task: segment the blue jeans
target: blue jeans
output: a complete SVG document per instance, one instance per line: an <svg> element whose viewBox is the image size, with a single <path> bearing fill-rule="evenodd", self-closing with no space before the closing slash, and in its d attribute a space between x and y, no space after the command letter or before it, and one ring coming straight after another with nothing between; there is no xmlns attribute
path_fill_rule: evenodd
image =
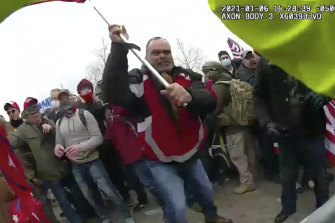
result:
<svg viewBox="0 0 335 223"><path fill-rule="evenodd" d="M196 159L197 160L191 160L184 163L172 163L168 164L150 160L147 160L147 165L150 170L159 189L160 196L163 200L165 207L165 214L169 222L178 223L187 223L185 212L186 210L186 206L184 186L184 182L189 185L193 185L192 191L197 195L197 199L202 208L206 218L217 217L217 209L213 202L214 198L213 189L212 185L206 173L200 160Z"/></svg>
<svg viewBox="0 0 335 223"><path fill-rule="evenodd" d="M83 221L83 219L79 216L71 205L64 188L61 184L60 181L53 181L51 182L47 182L46 184L51 190L60 206L60 207L63 212L65 217L72 223L82 223Z"/></svg>
<svg viewBox="0 0 335 223"><path fill-rule="evenodd" d="M109 218L108 210L105 206L102 201L101 196L95 196L99 191L95 190L99 190L109 199L110 199L123 215L124 218L128 218L131 216L129 212L128 208L122 197L117 190L110 180L106 171L101 161L98 159L88 163L82 164L72 164L72 171L75 178L79 186L85 197L89 201L90 205L94 207L96 212L100 218L105 219ZM88 176L90 176L96 184L97 187L92 187L87 183L85 179Z"/></svg>
<svg viewBox="0 0 335 223"><path fill-rule="evenodd" d="M155 182L151 172L146 163L146 160L141 160L131 164L131 165L136 174L140 181L154 196L157 200L159 204L162 208L164 208L163 199L161 196L161 193L158 191L160 190L156 183Z"/></svg>

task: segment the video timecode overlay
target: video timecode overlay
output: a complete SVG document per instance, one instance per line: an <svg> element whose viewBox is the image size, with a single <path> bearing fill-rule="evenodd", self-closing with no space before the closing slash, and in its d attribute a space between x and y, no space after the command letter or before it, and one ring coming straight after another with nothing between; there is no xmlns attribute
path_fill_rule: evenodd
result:
<svg viewBox="0 0 335 223"><path fill-rule="evenodd" d="M273 6L265 5L242 5L244 6L236 5L221 5L221 10L222 14L221 19L224 20L271 20L275 19L284 20L321 20L324 13L330 13L335 12L335 5L320 5L316 7L313 7L309 5L271 5Z"/></svg>

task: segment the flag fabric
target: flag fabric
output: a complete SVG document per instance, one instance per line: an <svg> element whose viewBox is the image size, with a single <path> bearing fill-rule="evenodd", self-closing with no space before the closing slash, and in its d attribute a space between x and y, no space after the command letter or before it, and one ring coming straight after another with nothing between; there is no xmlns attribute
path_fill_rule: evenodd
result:
<svg viewBox="0 0 335 223"><path fill-rule="evenodd" d="M87 0L39 0L41 1L36 1L34 4L42 3L47 2L57 1L72 2L83 3Z"/></svg>
<svg viewBox="0 0 335 223"><path fill-rule="evenodd" d="M246 7L247 1L243 0L208 0L210 8L227 28L248 44L262 55L304 83L316 92L326 94L335 99L335 41L334 43L335 30L333 27L335 23L335 17L333 12L324 12L320 13L321 10L327 10L327 5L334 6L334 0L265 0L249 1L249 3L253 2L253 10L250 6ZM318 18L322 17L322 19L300 19L296 20L292 19L282 19L285 13L278 8L278 6L287 7L287 5L295 5L300 6L304 5L303 9L307 10L306 14L313 13L314 18ZM225 9L225 5L236 5L240 7L240 11L235 13L240 13L241 19L235 20L226 20L223 13L230 13ZM252 10L255 12L260 12L261 5L265 11L263 19L255 20L246 20L246 10ZM300 13L292 13L293 16Z"/></svg>
<svg viewBox="0 0 335 223"><path fill-rule="evenodd" d="M244 50L239 44L232 39L230 38L229 37L227 41L233 55L234 59L241 59L241 55Z"/></svg>
<svg viewBox="0 0 335 223"><path fill-rule="evenodd" d="M31 191L31 187L27 184L26 179L24 174L24 170L22 165L18 159L15 155L6 136L6 134L1 125L0 126L0 155L1 153L0 160L0 169L7 181L9 185L16 195L16 196L20 196L23 194L30 193Z"/></svg>
<svg viewBox="0 0 335 223"><path fill-rule="evenodd" d="M7 17L12 13L19 9L24 7L27 6L40 3L56 1L72 2L83 3L86 1L84 0L1 0L0 3L0 23Z"/></svg>
<svg viewBox="0 0 335 223"><path fill-rule="evenodd" d="M33 197L32 194L27 194L27 196L17 198L10 206L9 210L11 215L12 221L10 222L15 223L51 223L51 221L47 219L47 218L44 213L42 203L38 200Z"/></svg>
<svg viewBox="0 0 335 223"><path fill-rule="evenodd" d="M8 184L15 194L16 200L11 204L9 208L9 212L12 218L11 222L18 223L51 223L45 215L43 210L42 203L33 197L31 188L26 181L24 170L22 165L16 156L15 156L8 140L5 131L0 124L0 170L6 180Z"/></svg>
<svg viewBox="0 0 335 223"><path fill-rule="evenodd" d="M329 161L334 165L335 165L335 100L332 101L324 107L326 118L326 127L325 138L326 154Z"/></svg>

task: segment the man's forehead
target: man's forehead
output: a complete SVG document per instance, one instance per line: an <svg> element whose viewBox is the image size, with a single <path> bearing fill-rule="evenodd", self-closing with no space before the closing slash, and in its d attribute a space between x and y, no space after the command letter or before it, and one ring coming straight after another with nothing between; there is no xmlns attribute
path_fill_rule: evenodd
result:
<svg viewBox="0 0 335 223"><path fill-rule="evenodd" d="M171 50L171 47L168 41L164 39L155 39L157 40L153 40L149 43L148 48L149 51L156 50L164 50L168 49Z"/></svg>
<svg viewBox="0 0 335 223"><path fill-rule="evenodd" d="M246 60L254 58L254 55L252 53L248 53L245 57L244 59Z"/></svg>
<svg viewBox="0 0 335 223"><path fill-rule="evenodd" d="M230 56L226 54L223 54L223 56L222 54L220 58L230 58Z"/></svg>
<svg viewBox="0 0 335 223"><path fill-rule="evenodd" d="M11 105L9 105L7 110L14 110L12 109L18 110L18 109Z"/></svg>

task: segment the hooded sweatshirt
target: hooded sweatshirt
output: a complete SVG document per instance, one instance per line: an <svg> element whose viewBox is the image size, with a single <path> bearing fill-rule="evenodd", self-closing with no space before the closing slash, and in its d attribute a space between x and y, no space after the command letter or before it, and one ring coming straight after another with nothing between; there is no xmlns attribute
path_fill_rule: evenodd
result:
<svg viewBox="0 0 335 223"><path fill-rule="evenodd" d="M65 115L61 120L61 124L59 124L60 119L56 122L56 144L63 145L64 148L74 145L80 144L81 148L80 153L70 161L77 164L82 164L90 162L95 160L99 158L99 154L97 148L102 142L103 138L99 129L98 124L92 114L87 111L84 111L84 115L86 120L86 128L80 119L79 112L78 108L73 115L68 118Z"/></svg>

